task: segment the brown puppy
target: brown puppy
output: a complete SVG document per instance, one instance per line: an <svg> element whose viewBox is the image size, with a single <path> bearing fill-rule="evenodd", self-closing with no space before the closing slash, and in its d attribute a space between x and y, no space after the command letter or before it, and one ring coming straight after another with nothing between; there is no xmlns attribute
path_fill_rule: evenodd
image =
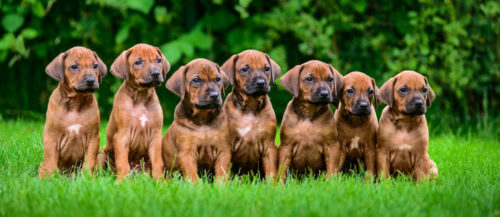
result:
<svg viewBox="0 0 500 217"><path fill-rule="evenodd" d="M46 68L46 73L53 78L60 82L58 86L51 94L46 115L46 121L43 134L44 150L44 161L41 163L38 171L41 178L45 177L58 169L69 169L74 166L80 167L83 161L83 167L93 172L96 163L100 140L99 133L100 120L97 102L93 92L98 89L102 79L107 74L107 67L97 55L95 52L83 47L74 47L65 52L58 55Z"/></svg>
<svg viewBox="0 0 500 217"><path fill-rule="evenodd" d="M334 116L328 104L331 103L338 104L337 97L343 82L342 75L330 65L319 61L314 60L294 67L283 76L281 77L280 81L287 90L292 93L294 97L289 103L287 107L282 121L280 134L281 142L279 149L279 172L281 177L285 179L288 168L295 172L302 173L308 172L309 170L315 173L326 170L327 178L339 171L341 165L342 153L337 138L337 130L334 121Z"/></svg>
<svg viewBox="0 0 500 217"><path fill-rule="evenodd" d="M262 171L268 179L276 175L277 169L277 148L275 141L277 124L276 117L269 98L267 94L270 90L269 83L279 77L281 70L279 66L266 54L256 50L247 50L233 56L223 64L222 70L227 73L230 83L234 86L232 91L228 96L224 104L224 111L228 118L232 156L232 171L237 174L259 173Z"/></svg>
<svg viewBox="0 0 500 217"><path fill-rule="evenodd" d="M374 79L361 72L352 72L344 76L344 81L343 86L339 92L341 102L335 113L335 122L337 126L339 143L346 158L341 160L344 162L343 168L344 172L349 172L349 170L359 171L361 165L369 175L375 175L376 134L378 129L378 123L375 111L378 104L378 100L376 95L377 89Z"/></svg>
<svg viewBox="0 0 500 217"><path fill-rule="evenodd" d="M166 77L166 73L170 70L170 66L166 59L158 48L145 44L138 44L121 53L114 62L111 67L111 72L118 77L125 80L114 97L114 102L107 130L107 144L104 148L105 154L109 160L109 164L116 173L119 180L128 174L131 170L140 166L141 162L144 162L146 168L151 170L152 178L161 178L163 169L163 162L161 158L161 132L163 120L163 113L156 93L154 87L160 85Z"/></svg>
<svg viewBox="0 0 500 217"><path fill-rule="evenodd" d="M383 175L387 178L391 174L401 173L412 176L417 181L427 177L437 178L438 172L436 165L429 157L428 152L428 143L429 137L427 124L425 116L426 106L429 107L435 96L426 78L418 73L413 71L404 71L389 80L380 88L379 99L388 105L383 111L381 117L378 131L377 156L377 168L379 176Z"/></svg>
<svg viewBox="0 0 500 217"><path fill-rule="evenodd" d="M230 145L228 139L228 131L226 115L222 111L222 95L227 84L228 80L225 74L216 63L205 59L195 59L186 65L181 67L170 77L165 86L182 99L176 107L174 115L174 121L170 126L163 138L162 142L163 148L163 158L165 165L165 169L169 171L181 169L183 176L194 182L198 182L198 171L203 170L207 170L211 173L214 171L217 181L223 181L227 177L228 173L231 156Z"/></svg>

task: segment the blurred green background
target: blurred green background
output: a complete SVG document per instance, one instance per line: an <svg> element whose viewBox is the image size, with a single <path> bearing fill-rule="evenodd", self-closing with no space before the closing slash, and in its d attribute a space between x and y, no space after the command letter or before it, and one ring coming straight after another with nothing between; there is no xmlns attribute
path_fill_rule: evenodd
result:
<svg viewBox="0 0 500 217"><path fill-rule="evenodd" d="M470 120L496 120L500 106L500 3L496 0L477 1L473 0L451 1L410 0L390 1L354 0L327 1L291 0L287 1L265 0L214 0L210 1L180 0L165 1L157 0L88 0L84 1L28 0L1 0L0 5L0 65L1 69L0 90L0 119L23 118L43 120L50 93L58 83L44 73L45 66L60 53L76 45L85 46L97 52L109 67L121 51L141 42L159 46L173 67L168 76L180 66L197 57L208 58L222 65L231 55L250 48L267 52L282 67L282 73L296 65L312 59L317 59L330 63L343 74L353 71L362 71L375 78L379 87L390 77L405 69L415 70L427 76L437 96L427 116L433 121L443 121L451 125ZM113 95L122 81L109 73L97 93L102 118L107 120L112 104ZM291 96L280 85L275 84L270 95L279 121ZM171 121L174 107L179 99L162 86L157 89L167 122Z"/></svg>

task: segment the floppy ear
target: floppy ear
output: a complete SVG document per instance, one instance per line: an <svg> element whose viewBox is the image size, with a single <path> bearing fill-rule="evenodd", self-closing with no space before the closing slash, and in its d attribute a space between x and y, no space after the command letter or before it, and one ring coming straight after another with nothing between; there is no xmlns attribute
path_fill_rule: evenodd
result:
<svg viewBox="0 0 500 217"><path fill-rule="evenodd" d="M216 66L216 67L220 74L221 74L222 78L223 85L221 91L224 96L225 94L225 90L229 84L229 80L227 75L226 75L225 71L221 70L221 69L217 63Z"/></svg>
<svg viewBox="0 0 500 217"><path fill-rule="evenodd" d="M276 80L279 76L281 72L281 68L279 66L275 61L270 58L268 54L265 54L266 57L271 67L271 81L274 82L275 82L275 78Z"/></svg>
<svg viewBox="0 0 500 217"><path fill-rule="evenodd" d="M45 71L49 76L62 83L63 81L64 83L64 61L68 53L64 52L62 53L61 53L47 65Z"/></svg>
<svg viewBox="0 0 500 217"><path fill-rule="evenodd" d="M378 92L378 97L380 101L386 104L390 107L393 105L394 97L393 88L394 90L394 85L396 81L397 78L393 77L384 83Z"/></svg>
<svg viewBox="0 0 500 217"><path fill-rule="evenodd" d="M102 82L102 78L107 74L107 66L105 64L99 57L96 53L97 52L93 52L94 56L97 60L98 64L99 74L98 79L100 84Z"/></svg>
<svg viewBox="0 0 500 217"><path fill-rule="evenodd" d="M373 103L375 110L377 109L379 104L378 93L378 89L377 87L374 79L371 79L373 91L374 91L374 105Z"/></svg>
<svg viewBox="0 0 500 217"><path fill-rule="evenodd" d="M163 68L162 73L163 79L167 79L166 78L167 73L170 71L170 64L167 60L165 56L162 54L161 50L157 47L155 47L160 56L162 62L162 66Z"/></svg>
<svg viewBox="0 0 500 217"><path fill-rule="evenodd" d="M432 102L433 101L435 97L435 93L433 91L431 87L428 83L428 82L427 78L424 77L426 85L428 90L427 92L427 96L426 103L427 107L430 107Z"/></svg>
<svg viewBox="0 0 500 217"><path fill-rule="evenodd" d="M130 54L130 51L126 50L127 51L123 51L115 60L111 66L111 73L117 77L127 80L129 77L130 72L127 59Z"/></svg>
<svg viewBox="0 0 500 217"><path fill-rule="evenodd" d="M295 97L299 97L300 86L299 88L300 82L299 84L300 76L300 72L302 71L303 67L302 65L298 65L291 69L282 76L279 81L285 88L288 91Z"/></svg>
<svg viewBox="0 0 500 217"><path fill-rule="evenodd" d="M184 87L185 74L189 67L185 66L181 66L177 71L175 71L173 75L167 80L166 84L166 88L181 98L183 98L183 97L185 93L185 85Z"/></svg>
<svg viewBox="0 0 500 217"><path fill-rule="evenodd" d="M235 64L238 58L238 55L234 55L229 59L222 65L221 70L225 72L229 82L232 85L234 85L235 75L236 71L235 66Z"/></svg>
<svg viewBox="0 0 500 217"><path fill-rule="evenodd" d="M334 90L332 94L333 98L332 104L336 107L338 107L340 101L341 95L341 90L343 86L343 76L334 68L330 65L328 65L331 72L332 72L334 79Z"/></svg>

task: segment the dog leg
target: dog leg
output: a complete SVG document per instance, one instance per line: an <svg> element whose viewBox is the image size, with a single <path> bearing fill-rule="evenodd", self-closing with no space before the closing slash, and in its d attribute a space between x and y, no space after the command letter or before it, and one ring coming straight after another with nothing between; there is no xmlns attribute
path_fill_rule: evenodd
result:
<svg viewBox="0 0 500 217"><path fill-rule="evenodd" d="M390 177L390 173L389 169L388 158L386 150L385 150L378 148L376 154L376 159L377 171L378 177L383 177L387 179Z"/></svg>
<svg viewBox="0 0 500 217"><path fill-rule="evenodd" d="M277 175L277 159L278 151L273 137L273 139L267 143L267 151L266 149L262 158L262 162L264 169L266 179L271 179Z"/></svg>
<svg viewBox="0 0 500 217"><path fill-rule="evenodd" d="M438 172L436 164L429 158L428 154L424 154L426 155L422 157L416 162L415 168L415 172L414 170L416 181L420 182L426 179L435 180L438 176Z"/></svg>
<svg viewBox="0 0 500 217"><path fill-rule="evenodd" d="M52 139L44 139L43 156L44 161L40 164L38 171L39 175L40 178L44 178L51 174L56 170L58 169L58 161L59 156L57 148L57 141L56 141ZM54 136L44 136L47 138L58 138L60 137Z"/></svg>
<svg viewBox="0 0 500 217"><path fill-rule="evenodd" d="M128 139L125 135L123 137L121 133L116 133L113 137L114 153L116 169L116 172L118 180L122 179L130 173L130 166L128 158L129 152L129 148L126 143Z"/></svg>
<svg viewBox="0 0 500 217"><path fill-rule="evenodd" d="M342 169L346 156L345 152L343 152L339 143L335 142L336 143L326 146L325 153L326 174L327 178L328 178L336 174Z"/></svg>
<svg viewBox="0 0 500 217"><path fill-rule="evenodd" d="M198 182L199 179L197 173L197 165L194 156L192 156L188 153L184 152L180 152L182 153L179 153L179 164L181 168L183 176L188 179L192 182Z"/></svg>
<svg viewBox="0 0 500 217"><path fill-rule="evenodd" d="M89 145L86 151L84 162L84 167L83 165L84 170L86 170L90 171L91 174L93 174L97 159L97 156L99 152L100 146L100 137L98 133L96 135L90 139Z"/></svg>
<svg viewBox="0 0 500 217"><path fill-rule="evenodd" d="M224 149L219 155L215 163L215 171L216 181L219 183L224 183L227 179L229 176L229 167L231 159L231 153L229 149Z"/></svg>
<svg viewBox="0 0 500 217"><path fill-rule="evenodd" d="M152 166L152 174L151 172L152 177L156 180L160 179L162 176L163 171L164 167L164 163L161 155L162 143L161 130L158 130L150 146L148 151L149 156Z"/></svg>
<svg viewBox="0 0 500 217"><path fill-rule="evenodd" d="M366 176L371 176L373 177L376 173L375 163L376 161L376 151L375 144L368 144L364 147L366 147L364 154L365 162Z"/></svg>
<svg viewBox="0 0 500 217"><path fill-rule="evenodd" d="M279 167L278 176L277 178L282 180L283 181L286 179L287 175L287 171L289 167L291 162L292 152L292 148L290 145L284 144L280 144L279 149L278 147Z"/></svg>

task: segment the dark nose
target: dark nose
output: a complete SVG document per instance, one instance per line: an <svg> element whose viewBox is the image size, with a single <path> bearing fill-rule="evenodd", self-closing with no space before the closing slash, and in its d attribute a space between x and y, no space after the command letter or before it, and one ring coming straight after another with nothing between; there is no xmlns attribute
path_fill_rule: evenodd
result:
<svg viewBox="0 0 500 217"><path fill-rule="evenodd" d="M150 72L151 76L155 77L159 77L160 73L160 70L158 69L151 69Z"/></svg>
<svg viewBox="0 0 500 217"><path fill-rule="evenodd" d="M360 101L362 102L359 102L359 106L361 109L365 109L368 108L369 105L368 102L364 101Z"/></svg>
<svg viewBox="0 0 500 217"><path fill-rule="evenodd" d="M423 100L421 99L415 99L414 102L415 106L422 106L423 104Z"/></svg>
<svg viewBox="0 0 500 217"><path fill-rule="evenodd" d="M267 81L263 78L259 77L254 79L256 80L254 81L257 86L264 86L266 82Z"/></svg>
<svg viewBox="0 0 500 217"><path fill-rule="evenodd" d="M211 99L215 99L219 97L219 92L217 91L212 91L208 93L208 95Z"/></svg>
<svg viewBox="0 0 500 217"><path fill-rule="evenodd" d="M329 95L329 91L327 90L320 90L320 93L319 93L321 97L327 97Z"/></svg>
<svg viewBox="0 0 500 217"><path fill-rule="evenodd" d="M96 80L94 77L87 77L85 80L86 84L89 85L89 86L94 84Z"/></svg>

